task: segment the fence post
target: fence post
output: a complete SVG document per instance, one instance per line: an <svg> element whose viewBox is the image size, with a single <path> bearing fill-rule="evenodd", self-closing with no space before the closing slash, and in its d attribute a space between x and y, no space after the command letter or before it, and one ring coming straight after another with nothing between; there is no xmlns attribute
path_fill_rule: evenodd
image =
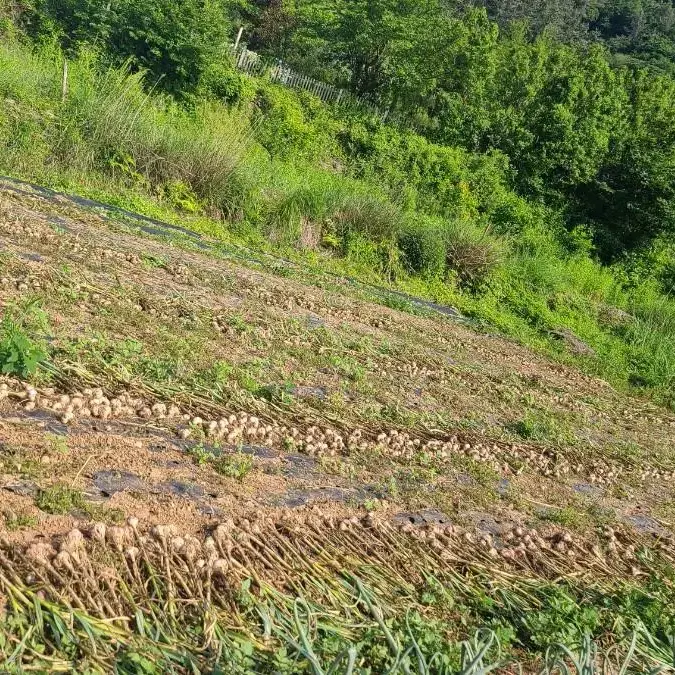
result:
<svg viewBox="0 0 675 675"><path fill-rule="evenodd" d="M243 34L244 29L242 25L239 30L238 33L234 46L234 49L235 55L237 50Z"/></svg>
<svg viewBox="0 0 675 675"><path fill-rule="evenodd" d="M67 97L68 91L68 62L66 57L64 56L63 64L62 83L62 103L65 103Z"/></svg>

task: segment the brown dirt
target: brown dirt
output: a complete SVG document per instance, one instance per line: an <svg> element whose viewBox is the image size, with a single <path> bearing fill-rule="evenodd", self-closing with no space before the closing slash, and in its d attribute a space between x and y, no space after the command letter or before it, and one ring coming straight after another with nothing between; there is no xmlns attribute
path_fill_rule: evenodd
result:
<svg viewBox="0 0 675 675"><path fill-rule="evenodd" d="M441 316L413 316L367 301L353 288L329 278L278 276L265 269L173 245L69 204L6 191L0 194L0 308L38 295L47 314L57 350L86 337L81 354L62 356L54 396L99 386L109 398L130 391L152 403L177 404L185 415L214 421L244 410L276 428L296 426L305 445L290 447L279 430L242 481L218 475L212 464L195 462L180 437L189 419L140 419L133 411L110 420L74 417L63 428L65 448L52 437L64 414L41 406L45 383L39 384L38 417L26 417L28 400L19 393L0 402L1 511L0 530L11 542L55 535L96 518L136 516L149 526L171 522L187 533L204 533L223 517L272 512L290 505L342 517L376 509L387 518L411 510L435 509L479 531L482 517L533 524L544 532L554 521L590 537L607 521L634 528L636 538L672 535L673 524L663 517L672 502L672 471L675 466L675 416L645 400L627 396L603 381L556 362L502 337L481 334ZM110 343L133 338L154 358L181 362L178 375L157 387L134 374L124 379L112 353L95 369L85 353L99 335ZM17 480L37 491L59 483L84 492L93 512L54 516L38 509L34 495L12 492ZM514 436L510 426L533 410L554 419L561 435L547 443L526 443ZM130 473L144 486L106 496L96 493L96 475L105 470ZM179 377L208 368L220 360L230 365L224 381L188 391ZM239 376L246 369L263 385L295 385L293 401L252 395ZM342 436L346 447L332 453L313 441L313 424ZM376 440L392 430L409 434L415 450L400 454L395 443ZM425 458L430 439L449 444L448 456ZM9 530L7 525L19 513L30 524ZM304 466L294 457L302 452L316 456ZM626 518L636 514L650 516L637 525ZM183 494L172 493L166 484L180 483ZM363 441L346 439L361 429ZM235 450L236 443L222 446L225 454ZM20 383L5 379L13 392ZM646 467L661 473L642 476ZM567 522L554 514L564 509Z"/></svg>

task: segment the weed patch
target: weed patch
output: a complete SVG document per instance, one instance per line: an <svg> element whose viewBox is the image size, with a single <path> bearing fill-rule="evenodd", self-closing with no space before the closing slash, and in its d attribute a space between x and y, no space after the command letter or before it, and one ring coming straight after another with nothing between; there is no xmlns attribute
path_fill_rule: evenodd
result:
<svg viewBox="0 0 675 675"><path fill-rule="evenodd" d="M570 429L566 423L545 411L535 410L530 410L522 419L510 425L509 429L524 439L544 443L555 443L557 444L574 442L574 436Z"/></svg>
<svg viewBox="0 0 675 675"><path fill-rule="evenodd" d="M241 481L250 473L253 467L253 456L240 452L229 455L222 454L211 461L212 465L217 473L225 477L232 478Z"/></svg>
<svg viewBox="0 0 675 675"><path fill-rule="evenodd" d="M196 464L203 466L210 466L220 475L225 477L243 481L253 468L253 456L242 452L226 453L219 449L215 452L200 443L192 447L189 452Z"/></svg>
<svg viewBox="0 0 675 675"><path fill-rule="evenodd" d="M55 515L65 515L70 513L75 510L86 510L87 504L82 491L60 484L39 491L35 501L38 508L47 513Z"/></svg>
<svg viewBox="0 0 675 675"><path fill-rule="evenodd" d="M0 373L14 375L24 378L34 374L40 366L45 364L47 359L47 353L44 340L36 339L34 335L44 334L47 329L46 317L36 302L30 302L22 307L11 307L5 310L0 325Z"/></svg>
<svg viewBox="0 0 675 675"><path fill-rule="evenodd" d="M16 513L12 511L5 511L4 516L5 527L11 532L17 531L23 529L33 528L37 526L39 520L34 515L26 513Z"/></svg>

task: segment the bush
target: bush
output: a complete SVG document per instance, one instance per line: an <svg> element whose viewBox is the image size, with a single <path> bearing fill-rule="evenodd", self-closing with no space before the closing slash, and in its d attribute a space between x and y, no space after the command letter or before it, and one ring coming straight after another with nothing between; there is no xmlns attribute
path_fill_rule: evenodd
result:
<svg viewBox="0 0 675 675"><path fill-rule="evenodd" d="M330 115L328 107L322 104L318 98L306 92L289 90L281 86L262 82L258 88L256 100L258 111L255 127L256 138L273 158L289 158L314 161L327 161L340 154L335 138L337 130L337 121Z"/></svg>
<svg viewBox="0 0 675 675"><path fill-rule="evenodd" d="M0 0L0 37L8 37L16 34L16 27L21 18L24 8L16 3L12 0Z"/></svg>
<svg viewBox="0 0 675 675"><path fill-rule="evenodd" d="M0 324L0 373L18 376L24 378L35 373L39 366L46 361L47 355L43 342L30 336L36 328L45 327L45 318L35 304L29 304L23 309L6 309Z"/></svg>
<svg viewBox="0 0 675 675"><path fill-rule="evenodd" d="M254 102L257 92L257 86L253 79L237 70L229 58L209 65L202 77L195 98L214 98L218 100L233 104L249 105Z"/></svg>
<svg viewBox="0 0 675 675"><path fill-rule="evenodd" d="M461 284L475 286L485 281L497 267L502 260L504 255L500 242L491 236L489 225L482 228L472 223L457 220L448 222L443 231L446 250L446 264L448 268L456 273Z"/></svg>
<svg viewBox="0 0 675 675"><path fill-rule="evenodd" d="M398 245L401 251L403 263L408 272L422 275L428 278L444 276L446 269L446 244L443 229L443 221L429 217L410 216L399 238Z"/></svg>
<svg viewBox="0 0 675 675"><path fill-rule="evenodd" d="M354 175L363 180L386 186L392 199L408 210L418 209L430 214L449 217L474 216L481 212L488 212L502 198L502 193L508 192L505 183L507 164L504 157L496 153L489 155L474 155L460 148L435 145L414 132L405 132L373 122L352 119L345 122L346 127L339 136L344 152L350 159Z"/></svg>
<svg viewBox="0 0 675 675"><path fill-rule="evenodd" d="M403 216L400 209L382 197L366 193L364 185L325 174L317 174L304 185L282 194L280 200L271 210L266 219L266 229L269 236L276 242L308 249L317 249L322 246L338 250L347 256L350 242L356 242L355 235L369 239L376 245L386 243L394 245L402 226Z"/></svg>
<svg viewBox="0 0 675 675"><path fill-rule="evenodd" d="M106 59L116 67L129 62L134 70L146 72L152 85L181 98L197 90L202 78L212 65L227 59L226 46L231 30L222 4L217 0L146 0L139 2L132 0L119 0L113 4L95 0L35 0L34 11L29 11L26 23L29 33L39 40L50 42L56 37L72 58L82 49L94 45L102 51Z"/></svg>

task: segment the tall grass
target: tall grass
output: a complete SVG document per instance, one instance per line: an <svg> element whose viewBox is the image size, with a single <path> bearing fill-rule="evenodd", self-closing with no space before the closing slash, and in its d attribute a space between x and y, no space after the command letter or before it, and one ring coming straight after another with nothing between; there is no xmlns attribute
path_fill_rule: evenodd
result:
<svg viewBox="0 0 675 675"><path fill-rule="evenodd" d="M79 68L75 70L71 92L62 109L63 117L68 121L58 149L63 162L85 150L84 169L117 169L126 177L142 176L152 186L181 182L187 186L201 199L219 206L227 206L230 178L242 161L252 140L252 133L247 117L243 112L215 103L204 103L195 111L188 113L167 99L149 94L142 73L132 74L127 69L109 70L99 76L88 64L78 64ZM70 127L74 127L74 134L68 133ZM76 139L76 144L68 143L72 138Z"/></svg>
<svg viewBox="0 0 675 675"><path fill-rule="evenodd" d="M0 46L0 94L11 100L16 109L15 116L4 114L3 163L9 168L30 168L30 159L36 163L35 151L23 145L17 148L25 160L11 152L11 137L43 140L43 154L39 159L55 169L63 167L83 175L100 172L131 184L135 183L159 192L167 186L180 183L200 200L229 212L233 195L232 178L245 157L252 142L253 132L246 112L214 102L203 102L196 110L186 111L168 99L153 93L142 73L131 73L128 68L100 70L92 59L84 56L70 65L67 97L61 102L62 61L58 55L37 56L11 43ZM26 118L32 122L32 126L26 127Z"/></svg>
<svg viewBox="0 0 675 675"><path fill-rule="evenodd" d="M635 320L628 324L625 339L633 346L634 354L630 366L630 377L633 384L643 387L663 387L668 403L675 409L675 300L662 295L650 285L644 283L634 296L632 304Z"/></svg>
<svg viewBox="0 0 675 675"><path fill-rule="evenodd" d="M468 191L443 217L402 209L392 197L392 185L369 183L353 178L364 158L352 158L352 166L328 169L319 162L313 166L302 152L297 162L271 157L255 138L265 109L235 108L205 99L188 109L153 91L152 83L126 69L102 70L94 58L85 54L71 64L68 94L62 101L61 83L63 60L59 53L34 53L8 38L0 44L0 171L35 181L77 189L94 184L113 200L157 200L180 211L201 212L217 218L209 233L223 234L223 218L236 236L261 245L299 249L298 255L321 261L335 271L359 272L372 280L394 280L434 299L449 299L460 308L531 344L561 351L548 339L548 331L567 326L596 351L598 358L585 361L584 366L618 383L653 391L663 400L672 399L675 353L672 300L659 291L654 282L642 278L629 291L622 276L594 261L583 236L568 236L559 216L527 203L502 186L498 195L486 189L483 201ZM608 325L601 317L606 306L621 308L636 318L627 325ZM276 114L285 120L284 134L312 134L309 122L296 130L281 98L275 105ZM270 125L259 138L269 137Z"/></svg>

